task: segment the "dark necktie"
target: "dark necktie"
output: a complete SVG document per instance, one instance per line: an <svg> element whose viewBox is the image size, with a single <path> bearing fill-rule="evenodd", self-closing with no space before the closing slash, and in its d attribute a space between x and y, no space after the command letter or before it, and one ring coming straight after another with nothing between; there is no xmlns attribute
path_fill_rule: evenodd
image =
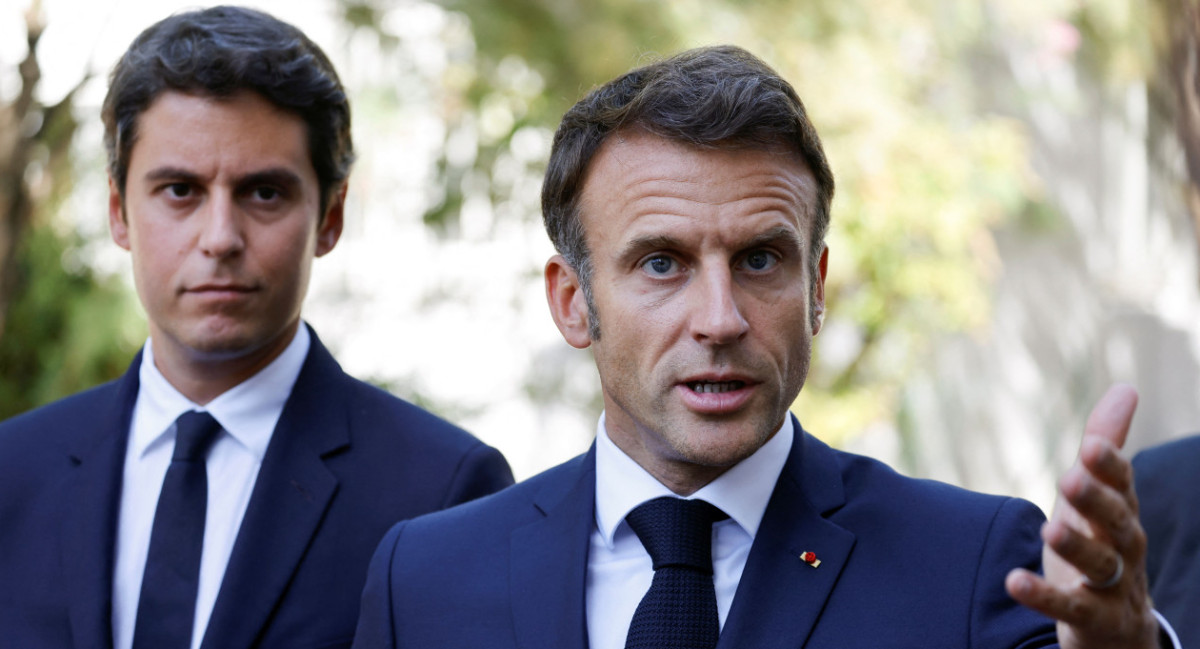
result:
<svg viewBox="0 0 1200 649"><path fill-rule="evenodd" d="M625 519L637 535L650 555L655 571L650 588L637 607L627 635L626 649L711 649L717 644L719 624L713 579L711 540L713 523L728 517L720 509L702 500L688 500L671 497L661 497L642 504L628 514Z"/></svg>
<svg viewBox="0 0 1200 649"><path fill-rule="evenodd" d="M133 649L187 649L191 644L207 504L206 452L222 429L215 419L206 412L190 411L176 419L176 439L172 460L166 473L156 509L135 623Z"/></svg>

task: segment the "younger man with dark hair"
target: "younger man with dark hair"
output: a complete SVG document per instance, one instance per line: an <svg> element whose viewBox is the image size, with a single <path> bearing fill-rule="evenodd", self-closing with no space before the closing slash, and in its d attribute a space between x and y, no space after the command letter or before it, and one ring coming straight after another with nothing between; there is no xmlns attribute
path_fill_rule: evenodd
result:
<svg viewBox="0 0 1200 649"><path fill-rule="evenodd" d="M486 495L511 483L511 473L500 454L449 423L345 374L299 315L313 260L333 250L341 234L347 175L353 158L348 101L326 55L298 29L260 12L229 6L172 15L141 33L115 67L103 111L110 176L109 219L113 240L131 253L136 287L149 319L150 339L123 378L0 424L0 644L24 649L105 648L125 649L332 648L351 644L367 560L383 533L394 522Z"/></svg>

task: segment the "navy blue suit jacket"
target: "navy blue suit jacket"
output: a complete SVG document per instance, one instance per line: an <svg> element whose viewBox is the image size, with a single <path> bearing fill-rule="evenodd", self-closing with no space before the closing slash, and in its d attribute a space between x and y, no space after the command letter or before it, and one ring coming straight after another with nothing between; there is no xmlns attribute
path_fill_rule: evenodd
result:
<svg viewBox="0 0 1200 649"><path fill-rule="evenodd" d="M1004 592L1004 576L1012 567L1040 568L1040 510L1023 500L977 494L936 482L904 478L877 461L833 450L813 437L799 433L764 515L717 648L1006 649L1057 646L1051 621L1018 605ZM452 509L401 523L388 532L371 563L355 647L359 649L512 649L582 649L587 646L585 590L589 536L594 526L595 463L593 451L505 491ZM822 563L815 569L798 558L804 551L814 551Z"/></svg>
<svg viewBox="0 0 1200 649"><path fill-rule="evenodd" d="M1133 460L1136 487L1140 504L1140 519L1148 537L1147 568L1151 595L1157 610L1172 624L1183 647L1200 647L1200 508L1197 504L1200 494L1200 435L1167 443L1139 453Z"/></svg>
<svg viewBox="0 0 1200 649"><path fill-rule="evenodd" d="M203 649L320 649L349 646L358 614L358 605L370 556L387 529L397 521L454 505L497 490L513 482L507 463L497 451L435 416L345 374L314 334L311 348L265 454L203 641ZM131 413L138 391L139 355L123 378L0 423L0 647L19 649L106 649L111 647L112 573L119 494Z"/></svg>

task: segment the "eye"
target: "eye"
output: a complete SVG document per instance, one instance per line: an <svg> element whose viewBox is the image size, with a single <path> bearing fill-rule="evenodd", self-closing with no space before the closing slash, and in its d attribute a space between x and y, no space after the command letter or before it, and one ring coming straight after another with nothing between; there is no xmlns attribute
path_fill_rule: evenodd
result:
<svg viewBox="0 0 1200 649"><path fill-rule="evenodd" d="M252 189L252 195L254 199L266 202L277 200L282 194L279 190L271 186L260 186Z"/></svg>
<svg viewBox="0 0 1200 649"><path fill-rule="evenodd" d="M648 273L653 276L666 276L676 269L678 264L675 260L668 256L664 255L656 255L647 259L643 262L642 267Z"/></svg>
<svg viewBox="0 0 1200 649"><path fill-rule="evenodd" d="M743 260L744 267L752 271L760 272L768 270L780 262L777 254L764 250L758 250L748 253Z"/></svg>
<svg viewBox="0 0 1200 649"><path fill-rule="evenodd" d="M192 187L186 183L173 183L165 187L166 191L171 198L181 199L186 198L192 194Z"/></svg>

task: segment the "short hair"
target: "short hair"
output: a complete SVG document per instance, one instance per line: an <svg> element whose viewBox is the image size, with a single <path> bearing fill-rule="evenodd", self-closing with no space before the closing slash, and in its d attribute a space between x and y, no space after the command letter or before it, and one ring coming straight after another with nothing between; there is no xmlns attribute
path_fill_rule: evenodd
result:
<svg viewBox="0 0 1200 649"><path fill-rule="evenodd" d="M171 15L146 29L136 38L113 69L102 111L109 171L123 197L131 152L138 137L138 118L162 92L173 91L224 98L245 90L254 91L276 106L301 118L306 123L309 153L319 183L322 214L330 197L347 177L354 159L348 99L338 76L325 53L300 30L264 12L241 7L221 6Z"/></svg>
<svg viewBox="0 0 1200 649"><path fill-rule="evenodd" d="M556 249L577 273L588 304L592 338L599 339L590 281L592 267L580 215L580 199L589 164L611 134L624 129L638 129L656 136L702 148L781 147L800 156L817 181L817 205L810 212L810 271L814 285L818 279L818 264L829 222L835 182L817 133L793 87L766 64L745 50L734 46L716 46L689 50L631 71L594 90L568 110L555 134L541 195L544 224Z"/></svg>

